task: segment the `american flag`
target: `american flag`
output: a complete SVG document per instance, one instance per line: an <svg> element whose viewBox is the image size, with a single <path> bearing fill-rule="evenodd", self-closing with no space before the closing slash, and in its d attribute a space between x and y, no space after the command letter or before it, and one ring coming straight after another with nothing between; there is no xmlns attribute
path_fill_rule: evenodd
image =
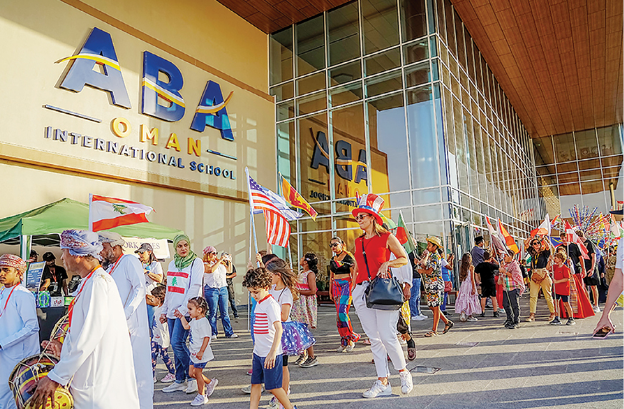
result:
<svg viewBox="0 0 624 409"><path fill-rule="evenodd" d="M273 245L278 245L283 247L287 247L291 230L288 221L266 192L270 192L262 187L249 176L249 184L251 197L252 209L254 213L263 212L265 217L265 225L268 242Z"/></svg>

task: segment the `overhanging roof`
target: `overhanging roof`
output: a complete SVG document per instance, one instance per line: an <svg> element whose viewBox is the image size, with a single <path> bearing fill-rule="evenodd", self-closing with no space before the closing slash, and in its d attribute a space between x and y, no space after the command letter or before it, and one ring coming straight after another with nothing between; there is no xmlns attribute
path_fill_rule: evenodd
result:
<svg viewBox="0 0 624 409"><path fill-rule="evenodd" d="M451 0L526 128L533 138L605 126L623 122L623 5L621 0ZM264 32L271 33L348 2L348 0L218 0L224 5Z"/></svg>
<svg viewBox="0 0 624 409"><path fill-rule="evenodd" d="M251 1L247 0L217 0L222 4L237 14L262 31L268 34L315 16L327 10L337 7L352 0L255 0Z"/></svg>
<svg viewBox="0 0 624 409"><path fill-rule="evenodd" d="M623 83L622 47L623 25L623 0L565 0L561 1L525 0L451 0L519 116L532 137L552 135L622 123Z"/></svg>

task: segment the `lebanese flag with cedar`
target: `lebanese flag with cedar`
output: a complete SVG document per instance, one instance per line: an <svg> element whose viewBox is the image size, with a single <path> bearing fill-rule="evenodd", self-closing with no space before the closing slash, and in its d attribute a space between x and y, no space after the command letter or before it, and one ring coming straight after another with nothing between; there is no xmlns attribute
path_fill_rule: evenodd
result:
<svg viewBox="0 0 624 409"><path fill-rule="evenodd" d="M105 230L120 226L140 223L149 222L146 216L152 212L153 208L136 202L120 199L89 194L89 229L94 232Z"/></svg>

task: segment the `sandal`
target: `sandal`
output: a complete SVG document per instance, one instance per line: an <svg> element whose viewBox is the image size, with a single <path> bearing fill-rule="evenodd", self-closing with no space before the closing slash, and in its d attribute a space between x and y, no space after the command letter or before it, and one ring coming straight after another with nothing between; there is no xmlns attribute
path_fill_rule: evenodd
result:
<svg viewBox="0 0 624 409"><path fill-rule="evenodd" d="M446 334L454 325L453 321L449 320L445 326L444 331L443 329L443 334Z"/></svg>
<svg viewBox="0 0 624 409"><path fill-rule="evenodd" d="M423 336L428 337L433 337L438 335L439 334L435 331L431 331L427 333Z"/></svg>
<svg viewBox="0 0 624 409"><path fill-rule="evenodd" d="M408 359L409 361L413 361L416 357L416 348L407 348L408 355Z"/></svg>

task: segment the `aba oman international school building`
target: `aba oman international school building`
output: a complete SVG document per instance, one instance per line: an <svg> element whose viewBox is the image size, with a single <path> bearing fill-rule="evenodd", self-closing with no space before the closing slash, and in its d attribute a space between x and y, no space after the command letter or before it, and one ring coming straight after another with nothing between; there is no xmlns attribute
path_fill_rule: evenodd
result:
<svg viewBox="0 0 624 409"><path fill-rule="evenodd" d="M230 253L243 271L251 247L246 167L257 182L276 192L280 172L319 213L315 221L306 216L291 224L291 249L294 260L309 252L318 253L323 271L330 254L329 239L337 234L352 248L358 229L350 213L358 194L373 192L385 198L386 215L396 221L400 214L417 240L436 234L459 255L469 249L476 232L486 230L486 217L500 220L512 236L522 240L547 214L565 216L574 204L606 212L623 200L622 141L622 0L538 2L525 0L280 0L129 1L111 0L20 0L0 3L2 101L0 105L0 175L4 188L0 219L65 198L86 202L90 193L136 201L155 208L149 220L188 233L196 253L209 244ZM263 219L255 216L260 248L266 248ZM3 252L14 248L0 243Z"/></svg>

